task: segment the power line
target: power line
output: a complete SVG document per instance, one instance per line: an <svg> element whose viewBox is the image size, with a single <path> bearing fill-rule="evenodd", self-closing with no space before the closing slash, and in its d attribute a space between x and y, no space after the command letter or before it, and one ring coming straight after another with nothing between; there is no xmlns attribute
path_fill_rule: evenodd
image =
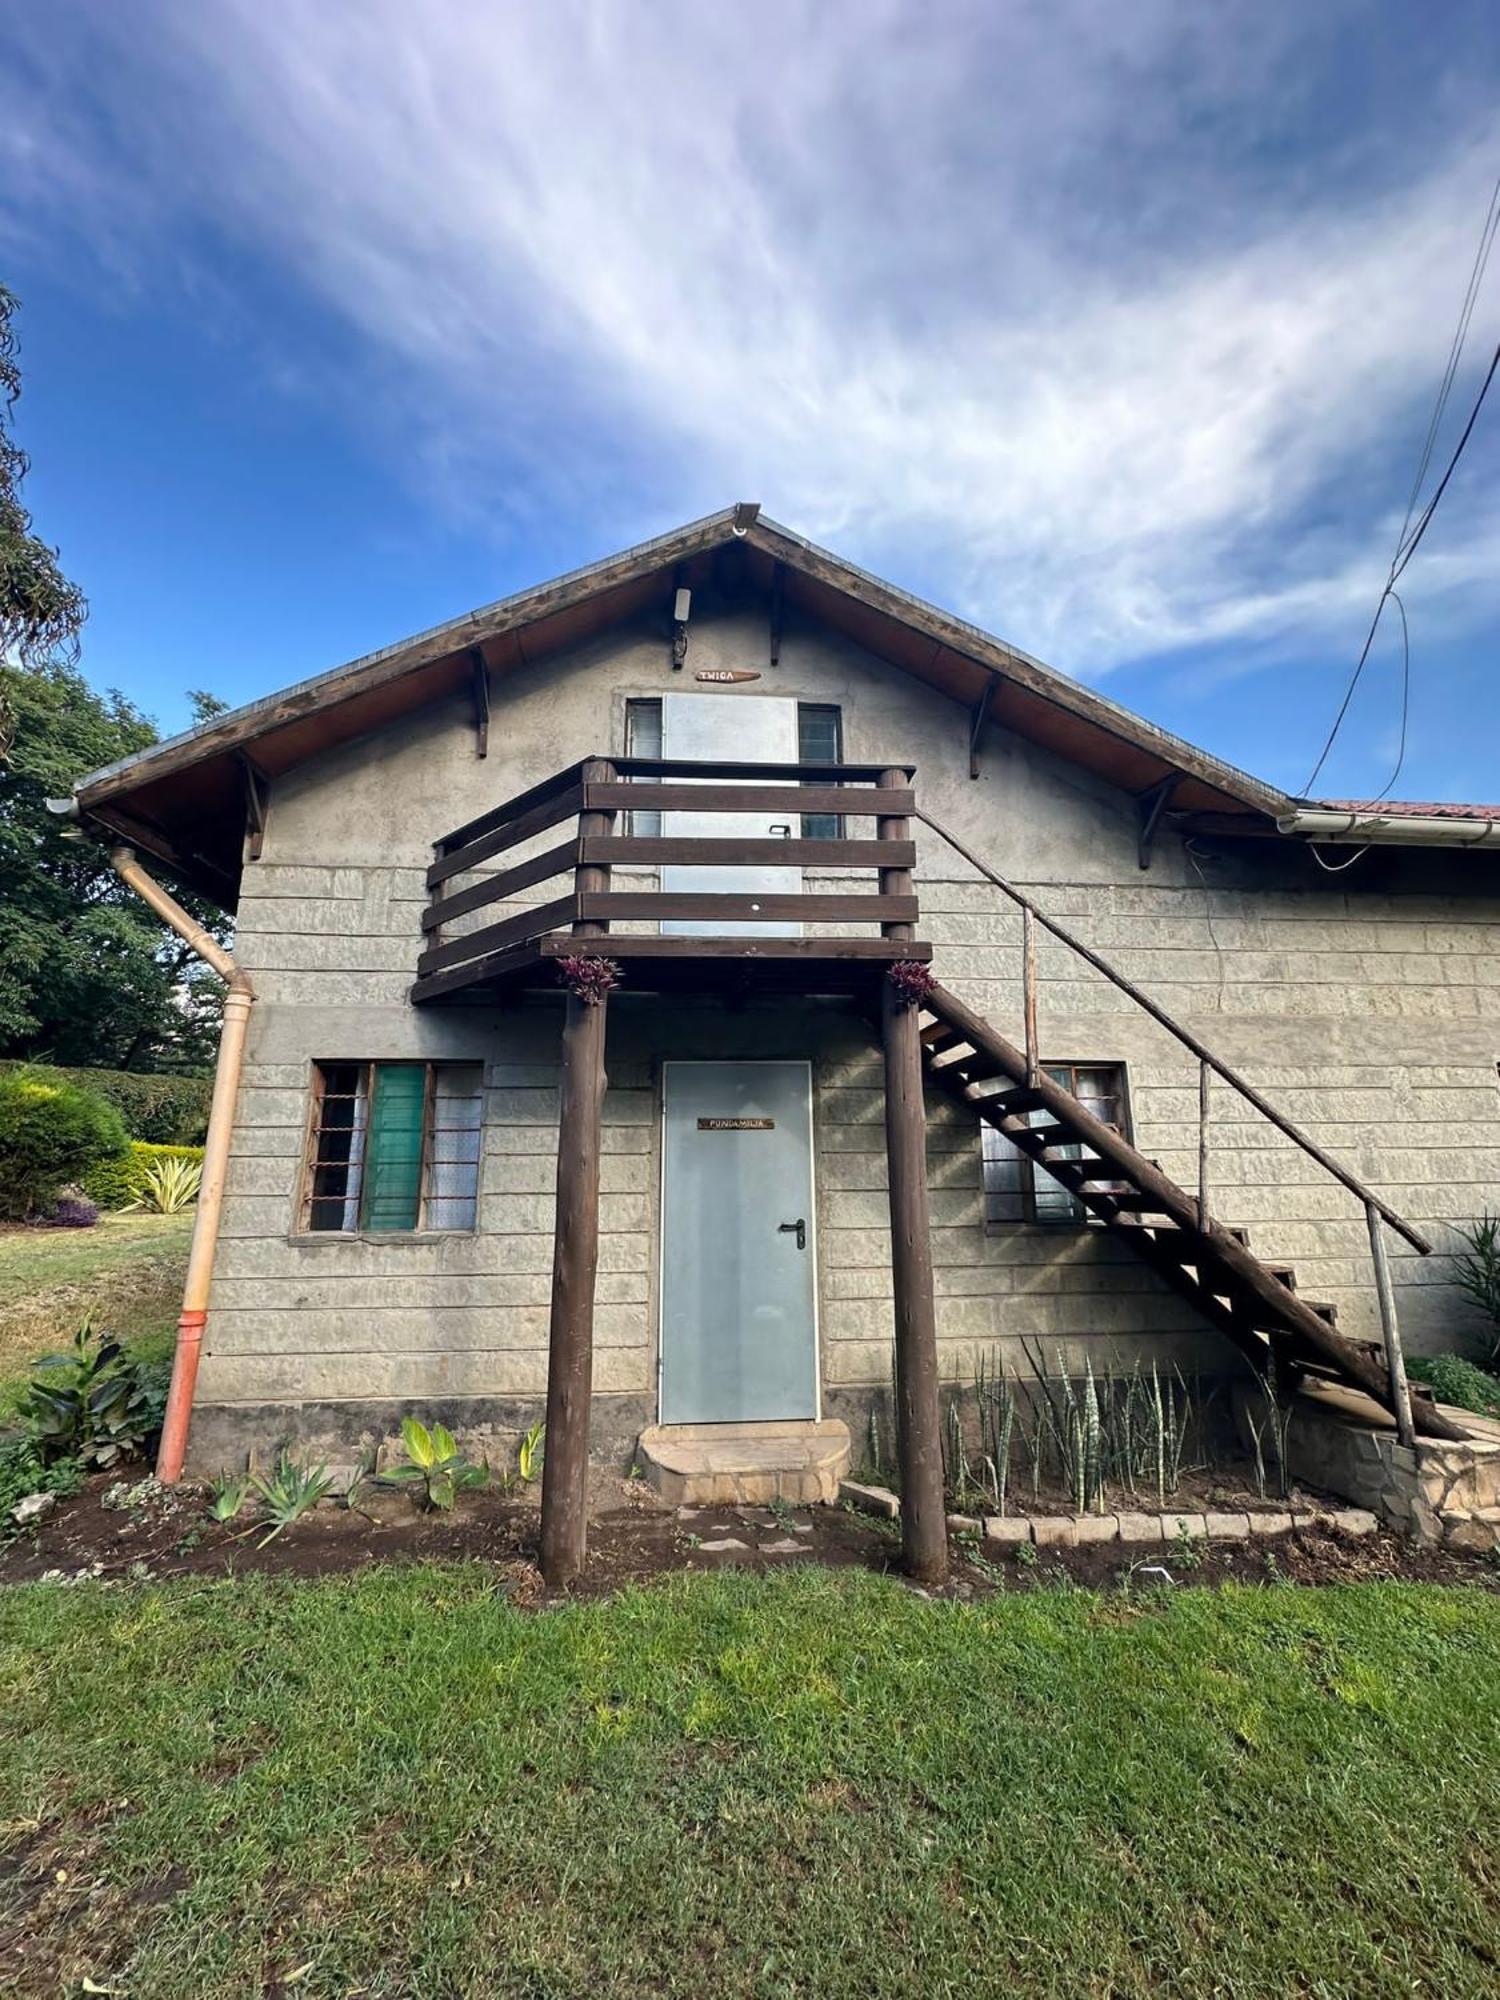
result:
<svg viewBox="0 0 1500 2000"><path fill-rule="evenodd" d="M1398 550L1404 540L1427 472L1466 340L1470 322L1500 221L1500 177L1498 177L1490 201L1450 349L1443 377L1440 383L1398 541Z"/></svg>
<svg viewBox="0 0 1500 2000"><path fill-rule="evenodd" d="M1303 789L1304 796L1309 794L1330 752L1347 713L1369 655L1385 605L1395 594L1394 587L1420 544L1466 446L1500 363L1500 345L1497 346L1464 429L1437 488L1415 527L1399 546L1364 643L1333 724L1316 763Z"/></svg>
<svg viewBox="0 0 1500 2000"><path fill-rule="evenodd" d="M1498 346L1459 443L1433 496L1412 529L1412 515L1426 477L1464 349L1470 325L1500 223L1500 180L1498 176L1490 197L1445 367L1438 389L1390 569L1365 640L1326 741L1303 790L1308 795L1328 757L1351 704L1375 638L1386 603L1395 596L1394 587L1422 539L1462 453L1500 361ZM1389 792L1404 761L1410 678L1410 647L1404 606L1397 597L1403 628L1403 680L1401 746L1396 768L1379 797Z"/></svg>

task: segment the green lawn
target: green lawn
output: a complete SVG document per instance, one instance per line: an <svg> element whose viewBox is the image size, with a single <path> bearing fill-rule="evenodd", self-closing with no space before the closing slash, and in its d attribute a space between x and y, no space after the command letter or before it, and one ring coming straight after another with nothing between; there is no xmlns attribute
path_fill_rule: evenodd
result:
<svg viewBox="0 0 1500 2000"><path fill-rule="evenodd" d="M169 1352L180 1296L193 1217L189 1214L168 1217L139 1214L106 1215L90 1230L32 1229L0 1232L0 1411L9 1404L35 1356L68 1340L86 1312L127 1339L138 1352L153 1354Z"/></svg>
<svg viewBox="0 0 1500 2000"><path fill-rule="evenodd" d="M495 1596L493 1573L479 1565L321 1581L15 1588L0 1599L1 1841L24 1860L7 1886L17 1914L0 1935L0 1987L43 1994L104 1987L161 2000L288 1991L297 1996L903 1995L1211 1996L1494 1995L1500 1947L1500 1597L1409 1585L1193 1590L1141 1602L1068 1591L1013 1591L972 1607L925 1601L880 1577L819 1570L681 1578L615 1599L526 1615Z"/></svg>

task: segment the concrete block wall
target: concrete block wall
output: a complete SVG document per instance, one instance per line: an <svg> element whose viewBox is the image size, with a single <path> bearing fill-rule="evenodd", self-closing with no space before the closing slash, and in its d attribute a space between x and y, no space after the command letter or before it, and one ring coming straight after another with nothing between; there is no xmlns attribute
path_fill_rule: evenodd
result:
<svg viewBox="0 0 1500 2000"><path fill-rule="evenodd" d="M636 627L496 683L490 758L476 760L467 704L454 701L304 767L275 786L263 858L247 865L236 949L258 987L204 1361L194 1462L223 1464L242 1438L333 1437L388 1422L403 1404L506 1432L533 1415L544 1386L556 1124L557 1011L544 1003L414 1009L408 1004L432 838L587 753L622 741L624 697L674 686L664 644ZM1447 1249L1454 1222L1499 1199L1500 901L1473 857L1438 894L1431 857L1417 885L1317 875L1309 857L1268 844L1264 864L1162 841L1150 874L1138 869L1134 802L1000 730L988 733L979 782L968 779L967 719L930 691L842 640L791 627L776 676L724 699L771 693L842 704L848 759L916 763L923 803L1166 1006ZM598 1323L599 1434L612 1451L654 1416L659 1072L664 1056L807 1055L815 1062L822 1355L827 1408L852 1410L888 1380L892 1320L879 1057L862 1022L829 1006L718 1008L621 997L612 1008ZM931 1107L929 1167L943 1375L960 1382L996 1343L1019 1365L1022 1335L1069 1359L1149 1351L1196 1368L1234 1367L1231 1351L1124 1250L1088 1230L984 1226L978 1127L946 1102ZM486 1064L483 1188L475 1234L397 1240L297 1239L294 1226L313 1061L422 1057ZM1359 1205L1229 1094L1216 1086L1213 1201L1268 1260L1295 1262L1304 1293L1337 1301L1344 1328L1376 1333ZM1110 985L1049 940L1040 951L1042 1051L1053 1058L1126 1063L1136 1142L1188 1187L1196 1176L1197 1064ZM941 979L1019 1040L1020 929L1001 897L921 829L918 892ZM1424 1261L1394 1250L1404 1326L1413 1348L1460 1347L1471 1323L1442 1256ZM764 666L764 631L753 616L700 617L695 604L693 664Z"/></svg>

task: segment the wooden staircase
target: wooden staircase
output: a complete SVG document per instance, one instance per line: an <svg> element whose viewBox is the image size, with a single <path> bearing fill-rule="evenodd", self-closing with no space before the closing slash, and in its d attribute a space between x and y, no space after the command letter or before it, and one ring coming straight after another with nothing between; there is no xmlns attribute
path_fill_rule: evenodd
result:
<svg viewBox="0 0 1500 2000"><path fill-rule="evenodd" d="M1252 1253L1247 1234L1200 1213L1199 1199L1179 1186L1041 1069L1029 1075L1026 1055L947 990L935 984L922 1002L920 1033L927 1080L990 1124L1054 1179L1237 1347L1280 1395L1288 1395L1309 1375L1354 1387L1390 1411L1394 1401L1381 1347L1339 1334L1335 1307L1299 1295L1292 1266L1265 1264ZM1413 1426L1421 1435L1461 1439L1465 1434L1443 1416L1417 1385L1413 1385Z"/></svg>

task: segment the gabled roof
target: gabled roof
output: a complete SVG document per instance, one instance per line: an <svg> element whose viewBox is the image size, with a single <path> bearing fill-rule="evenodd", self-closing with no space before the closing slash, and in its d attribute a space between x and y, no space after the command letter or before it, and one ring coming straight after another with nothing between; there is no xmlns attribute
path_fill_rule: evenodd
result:
<svg viewBox="0 0 1500 2000"><path fill-rule="evenodd" d="M496 680L585 640L620 620L656 610L667 620L675 587L725 578L835 629L963 705L974 723L993 720L1136 794L1169 784L1171 809L1227 830L1268 832L1297 802L983 631L871 575L760 515L756 505L741 503L224 714L80 780L74 795L83 817L129 839L229 906L237 891L247 800L258 778L272 777L432 702L472 688L479 659Z"/></svg>

